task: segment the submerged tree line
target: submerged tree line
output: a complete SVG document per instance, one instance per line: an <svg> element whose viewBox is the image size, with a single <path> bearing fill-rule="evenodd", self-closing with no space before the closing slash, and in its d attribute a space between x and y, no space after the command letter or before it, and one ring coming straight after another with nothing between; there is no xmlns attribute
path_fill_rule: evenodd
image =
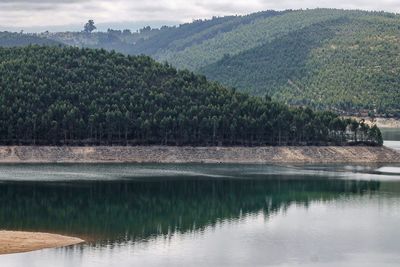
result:
<svg viewBox="0 0 400 267"><path fill-rule="evenodd" d="M204 76L199 76L187 71L178 71L167 64L160 64L145 56L125 56L119 53L88 49L51 47L30 46L23 48L0 48L0 144L72 145L151 145L247 145L341 145L361 143L376 145L382 145L382 137L379 129L350 119L342 119L332 112L315 112L308 108L290 108L282 104L274 102L268 97L254 97L225 88L217 83L207 81Z"/></svg>

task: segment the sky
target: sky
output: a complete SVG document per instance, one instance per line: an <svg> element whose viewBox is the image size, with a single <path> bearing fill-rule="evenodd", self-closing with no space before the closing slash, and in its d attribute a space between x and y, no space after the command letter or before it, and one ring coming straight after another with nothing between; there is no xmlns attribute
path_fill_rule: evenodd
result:
<svg viewBox="0 0 400 267"><path fill-rule="evenodd" d="M93 19L99 25L99 29L104 30L110 26L116 29L128 28L133 30L148 25L155 27L163 25L174 25L185 22L190 22L195 19L211 18L212 16L239 15L270 9L278 10L291 9L322 8L326 7L331 8L374 10L400 13L400 0L112 0L0 0L0 30L50 31L63 30L79 30L88 19Z"/></svg>

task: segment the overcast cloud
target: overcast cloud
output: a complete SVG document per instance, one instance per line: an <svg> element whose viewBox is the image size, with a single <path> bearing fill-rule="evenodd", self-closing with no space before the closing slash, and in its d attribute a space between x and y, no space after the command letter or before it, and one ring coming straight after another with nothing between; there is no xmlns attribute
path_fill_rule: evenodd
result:
<svg viewBox="0 0 400 267"><path fill-rule="evenodd" d="M400 12L400 0L240 0L125 0L0 0L0 29L30 28L45 29L48 25L58 26L67 25L71 26L83 24L88 19L94 19L97 23L126 22L126 26L133 22L142 22L161 21L167 24L179 22L188 22L194 19L235 14L247 14L253 12L270 9L278 10L308 8L325 7L351 9L380 10L395 12Z"/></svg>

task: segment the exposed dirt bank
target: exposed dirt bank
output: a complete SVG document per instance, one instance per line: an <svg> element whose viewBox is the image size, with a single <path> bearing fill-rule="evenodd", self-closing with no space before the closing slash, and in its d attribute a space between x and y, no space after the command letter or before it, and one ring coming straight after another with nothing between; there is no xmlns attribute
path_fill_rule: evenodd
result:
<svg viewBox="0 0 400 267"><path fill-rule="evenodd" d="M384 118L377 118L376 121L377 126L380 128L400 128L400 121L399 119L395 119L391 118L390 119Z"/></svg>
<svg viewBox="0 0 400 267"><path fill-rule="evenodd" d="M84 242L84 241L78 238L64 236L60 235L43 233L26 232L8 231L0 231L0 254L9 254L14 253L27 252L47 248L51 248L67 246L76 244Z"/></svg>
<svg viewBox="0 0 400 267"><path fill-rule="evenodd" d="M400 128L400 119L388 118L376 118L372 119L369 117L350 117L358 120L364 119L366 123L367 124L371 126L375 124L380 128Z"/></svg>
<svg viewBox="0 0 400 267"><path fill-rule="evenodd" d="M396 163L400 162L400 153L385 147L337 147L333 146L323 147L317 147L313 146L305 147L185 147L151 146L123 147L115 146L83 147L8 146L0 148L0 163L114 163L121 163L125 162L140 163L344 163L348 162L359 163Z"/></svg>

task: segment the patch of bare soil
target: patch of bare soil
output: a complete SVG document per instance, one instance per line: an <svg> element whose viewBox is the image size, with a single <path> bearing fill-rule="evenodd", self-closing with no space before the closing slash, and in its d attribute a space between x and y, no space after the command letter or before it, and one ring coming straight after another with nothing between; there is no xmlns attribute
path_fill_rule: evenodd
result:
<svg viewBox="0 0 400 267"><path fill-rule="evenodd" d="M84 242L84 240L78 238L65 236L54 234L31 232L5 231L0 231L0 254L8 254L15 253L26 252L48 248L62 247L77 244Z"/></svg>

